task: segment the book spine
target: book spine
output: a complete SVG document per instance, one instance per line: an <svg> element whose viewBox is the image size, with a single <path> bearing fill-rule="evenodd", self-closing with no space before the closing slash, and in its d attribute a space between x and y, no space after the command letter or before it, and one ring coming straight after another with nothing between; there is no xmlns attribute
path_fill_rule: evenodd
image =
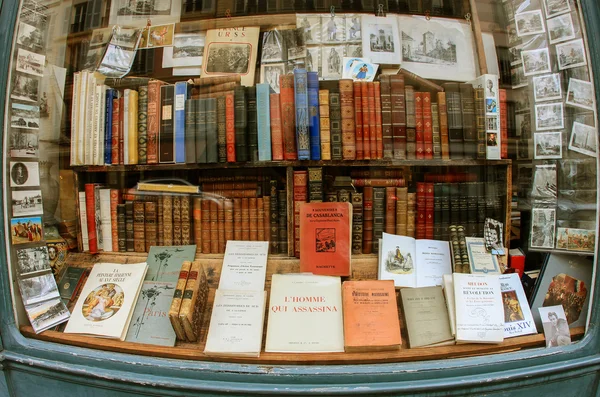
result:
<svg viewBox="0 0 600 397"><path fill-rule="evenodd" d="M408 193L407 198L407 226L406 235L410 237L415 237L416 222L416 193Z"/></svg>
<svg viewBox="0 0 600 397"><path fill-rule="evenodd" d="M405 85L404 77L401 75L390 75L392 132L393 136L393 155L394 159L406 159L408 150L407 146L408 128L417 126L409 123L414 115L414 103L413 88Z"/></svg>
<svg viewBox="0 0 600 397"><path fill-rule="evenodd" d="M365 187L363 191L363 235L362 254L368 254L372 253L373 247L373 238L374 234L373 227L374 227L373 220L374 222L373 215L373 187Z"/></svg>
<svg viewBox="0 0 600 397"><path fill-rule="evenodd" d="M119 154L120 126L119 122L120 118L120 100L117 98L113 99L113 100L113 104L112 109L113 109L112 120L112 126L111 149L111 164L118 165L119 163Z"/></svg>
<svg viewBox="0 0 600 397"><path fill-rule="evenodd" d="M163 246L164 244L164 220L163 213L164 203L164 199L163 195L158 197L157 212L157 245L159 246Z"/></svg>
<svg viewBox="0 0 600 397"><path fill-rule="evenodd" d="M119 158L119 164L125 164L126 151L125 140L127 133L128 127L128 123L125 123L126 115L128 113L128 109L126 109L125 104L129 102L125 100L125 95L123 94L119 99L120 114L119 115L119 131L120 131L118 144L119 146L118 152Z"/></svg>
<svg viewBox="0 0 600 397"><path fill-rule="evenodd" d="M234 232L234 201L227 197L224 201L224 221L225 225L224 229L225 233L225 243L230 240L234 240L235 237Z"/></svg>
<svg viewBox="0 0 600 397"><path fill-rule="evenodd" d="M210 235L210 253L214 254L219 253L219 230L218 221L219 205L217 201L211 200L210 202L209 211L210 227L209 225Z"/></svg>
<svg viewBox="0 0 600 397"><path fill-rule="evenodd" d="M330 119L329 90L318 90L319 100L319 107L320 139L320 146L321 160L331 160L331 142Z"/></svg>
<svg viewBox="0 0 600 397"><path fill-rule="evenodd" d="M340 94L330 92L329 99L330 97L330 122L331 144L331 160L343 160L342 130L341 127L341 105Z"/></svg>
<svg viewBox="0 0 600 397"><path fill-rule="evenodd" d="M196 148L195 152L196 158L196 163L207 163L208 159L208 152L207 121L207 99L202 98L195 100L196 108L196 123L197 121L196 130L197 128L195 142Z"/></svg>
<svg viewBox="0 0 600 397"><path fill-rule="evenodd" d="M196 163L196 134L197 136L196 127L197 124L195 102L198 100L192 99L187 99L185 105L185 162L188 164L192 164Z"/></svg>
<svg viewBox="0 0 600 397"><path fill-rule="evenodd" d="M448 120L446 97L446 92L437 92L438 105L439 121L440 129L441 149L441 153L442 159L446 160L450 160L449 143Z"/></svg>
<svg viewBox="0 0 600 397"><path fill-rule="evenodd" d="M271 253L280 253L279 240L279 207L278 198L277 181L271 179L270 184L270 233Z"/></svg>
<svg viewBox="0 0 600 397"><path fill-rule="evenodd" d="M89 251L89 238L87 222L87 211L86 192L82 191L78 193L79 205L80 228L81 238L81 249L84 251Z"/></svg>
<svg viewBox="0 0 600 397"><path fill-rule="evenodd" d="M148 98L147 121L147 164L154 164L158 163L158 143L159 131L161 123L161 98L160 98L162 82L154 80L148 83Z"/></svg>
<svg viewBox="0 0 600 397"><path fill-rule="evenodd" d="M270 86L268 83L256 84L257 121L258 135L258 161L269 161L272 159L271 150L272 145L271 140L271 128L270 105Z"/></svg>
<svg viewBox="0 0 600 397"><path fill-rule="evenodd" d="M138 99L139 95L137 90L130 90L129 98L128 119L128 129L127 133L128 139L128 160L127 164L138 164L139 160L138 145Z"/></svg>
<svg viewBox="0 0 600 397"><path fill-rule="evenodd" d="M373 82L374 92L374 102L375 120L376 142L376 159L383 159L383 131L382 120L381 89L380 82Z"/></svg>
<svg viewBox="0 0 600 397"><path fill-rule="evenodd" d="M504 159L508 158L508 120L507 97L507 93L506 89L499 89L499 102L500 120L501 142L500 141L501 148L501 158ZM484 142L486 141L484 136Z"/></svg>
<svg viewBox="0 0 600 397"><path fill-rule="evenodd" d="M134 235L134 210L132 201L125 201L125 222L126 252L135 252Z"/></svg>
<svg viewBox="0 0 600 397"><path fill-rule="evenodd" d="M392 107L391 90L390 75L381 75L380 78L381 99L380 97L381 109L381 115L383 147L383 159L392 159L394 152L394 141L392 121Z"/></svg>
<svg viewBox="0 0 600 397"><path fill-rule="evenodd" d="M190 213L191 209L190 196L188 195L182 195L181 198L181 245L190 245L192 242L192 228L191 217Z"/></svg>
<svg viewBox="0 0 600 397"><path fill-rule="evenodd" d="M270 241L271 238L270 233L271 228L270 219L271 215L270 210L270 196L263 196L263 210L264 222L263 220L264 228L264 241Z"/></svg>
<svg viewBox="0 0 600 397"><path fill-rule="evenodd" d="M242 240L242 205L241 198L233 198L234 224L234 240Z"/></svg>
<svg viewBox="0 0 600 397"><path fill-rule="evenodd" d="M370 186L371 187L402 187L406 185L406 182L404 178L390 178L386 179L380 178L357 178L357 179L351 179L353 186L358 187Z"/></svg>
<svg viewBox="0 0 600 397"><path fill-rule="evenodd" d="M294 209L294 252L296 257L300 257L300 207L302 204L307 202L308 178L308 171L293 171L293 187Z"/></svg>
<svg viewBox="0 0 600 397"><path fill-rule="evenodd" d="M463 139L463 126L462 121L461 98L460 88L458 83L446 83L444 86L446 95L448 122L449 150L451 160L452 159L462 159L464 150Z"/></svg>
<svg viewBox="0 0 600 397"><path fill-rule="evenodd" d="M296 139L298 160L310 160L310 142L309 127L308 100L307 73L305 69L294 69L294 84L295 104L296 126Z"/></svg>
<svg viewBox="0 0 600 397"><path fill-rule="evenodd" d="M201 269L201 265L198 261L194 261L191 265L185 287L182 294L181 303L178 316L185 335L185 339L189 342L195 342L197 339L197 331L191 326L192 322L189 318L193 316L195 302L198 294L197 283L199 282Z"/></svg>
<svg viewBox="0 0 600 397"><path fill-rule="evenodd" d="M385 227L384 229L386 233L394 234L396 230L396 208L397 204L396 189L395 187L385 187Z"/></svg>
<svg viewBox="0 0 600 397"><path fill-rule="evenodd" d="M298 160L298 154L296 148L296 131L294 96L294 75L280 75L280 99L281 117L283 137L284 155L284 160Z"/></svg>
<svg viewBox="0 0 600 397"><path fill-rule="evenodd" d="M96 221L97 217L96 213L95 194L95 184L85 184L85 194L86 212L88 233L88 237L89 249L90 253L97 253L99 248L98 245L98 241L96 225Z"/></svg>
<svg viewBox="0 0 600 397"><path fill-rule="evenodd" d="M425 230L425 237L428 239L434 239L434 184L429 182L425 184L426 193L425 191L425 197L426 202L425 204L426 214L425 223L426 221Z"/></svg>
<svg viewBox="0 0 600 397"><path fill-rule="evenodd" d="M112 164L112 122L113 106L114 94L115 90L111 89L107 89L104 107L105 114L104 135L104 164Z"/></svg>
<svg viewBox="0 0 600 397"><path fill-rule="evenodd" d="M383 232L385 227L385 200L386 192L385 188L375 187L373 190L373 247L372 249L374 253L379 253L379 241L382 237Z"/></svg>
<svg viewBox="0 0 600 397"><path fill-rule="evenodd" d="M201 219L202 223L201 228L201 252L205 254L211 253L211 235L210 231L212 226L210 216L210 206L211 200L207 199L201 199Z"/></svg>
<svg viewBox="0 0 600 397"><path fill-rule="evenodd" d="M145 252L145 207L143 201L133 201L133 234L134 252Z"/></svg>
<svg viewBox="0 0 600 397"><path fill-rule="evenodd" d="M285 189L283 189L278 191L278 211L279 229L278 227L279 235L279 253L288 255L287 220L287 193Z"/></svg>
<svg viewBox="0 0 600 397"><path fill-rule="evenodd" d="M258 161L258 140L257 105L257 96L256 87L246 87L247 122L248 161L254 162Z"/></svg>
<svg viewBox="0 0 600 397"><path fill-rule="evenodd" d="M173 227L174 229L173 220L173 196L169 195L164 195L163 198L162 212L163 226L163 245L168 246L174 245L173 238Z"/></svg>
<svg viewBox="0 0 600 397"><path fill-rule="evenodd" d="M217 99L217 148L218 162L222 163L227 161L226 131L226 100L225 96L219 96Z"/></svg>
<svg viewBox="0 0 600 397"><path fill-rule="evenodd" d="M235 100L233 94L229 94L225 96L226 108L225 106L226 118L226 142L227 158L227 162L236 162L236 152L235 129Z"/></svg>
<svg viewBox="0 0 600 397"><path fill-rule="evenodd" d="M208 98L205 103L206 107L206 147L207 163L218 163L218 144L217 121L217 98Z"/></svg>
<svg viewBox="0 0 600 397"><path fill-rule="evenodd" d="M201 197L193 196L193 222L194 240L194 244L196 245L199 252L202 253L202 201Z"/></svg>
<svg viewBox="0 0 600 397"><path fill-rule="evenodd" d="M139 164L147 164L147 122L148 100L148 86L140 86L138 89L138 153L138 160Z"/></svg>
<svg viewBox="0 0 600 397"><path fill-rule="evenodd" d="M158 146L159 155L158 162L161 163L174 163L175 159L174 146L173 115L174 99L174 85L165 85L160 87L161 109L161 119Z"/></svg>
<svg viewBox="0 0 600 397"><path fill-rule="evenodd" d="M72 94L71 111L71 132L70 155L70 165L78 165L80 164L77 153L80 145L78 145L79 140L78 137L79 133L78 126L78 111L79 101L80 97L79 92L81 86L81 82L82 72L75 72L73 75Z"/></svg>
<svg viewBox="0 0 600 397"><path fill-rule="evenodd" d="M157 216L157 203L153 201L142 202L144 206L145 236L145 252L149 252L150 248L157 245L157 222L156 224Z"/></svg>
<svg viewBox="0 0 600 397"><path fill-rule="evenodd" d="M433 152L432 157L435 159L442 159L441 142L440 132L439 115L439 108L437 103L432 103L431 106L432 131L432 148Z"/></svg>
<svg viewBox="0 0 600 397"><path fill-rule="evenodd" d="M416 129L416 159L425 159L424 150L425 143L424 134L424 129L423 106L423 92L415 92L415 107Z"/></svg>
<svg viewBox="0 0 600 397"><path fill-rule="evenodd" d="M463 140L464 158L477 158L477 133L475 117L474 97L473 86L470 84L465 84L461 83L459 86L461 99L461 107L463 123Z"/></svg>
<svg viewBox="0 0 600 397"><path fill-rule="evenodd" d="M416 201L416 217L417 215L416 224L416 239L422 239L426 238L426 197L425 195L426 191L425 182L417 182Z"/></svg>
<svg viewBox="0 0 600 397"><path fill-rule="evenodd" d="M186 156L185 149L185 127L186 123L185 118L185 104L188 97L188 83L184 81L175 83L174 117L174 141L175 163L185 163Z"/></svg>
<svg viewBox="0 0 600 397"><path fill-rule="evenodd" d="M425 92L422 94L423 102L423 134L424 142L423 149L424 159L433 159L433 133L432 116L431 99L431 95L429 92Z"/></svg>
<svg viewBox="0 0 600 397"><path fill-rule="evenodd" d="M450 225L450 186L446 183L442 183L440 190L441 198L440 202L441 220L441 239L445 241L449 241L449 232L448 228Z"/></svg>
<svg viewBox="0 0 600 397"><path fill-rule="evenodd" d="M250 228L249 205L249 198L241 198L241 224L242 240L246 241L250 240Z"/></svg>
<svg viewBox="0 0 600 397"><path fill-rule="evenodd" d="M396 229L395 234L400 235L407 236L408 217L407 219L408 211L408 188L404 187L402 188L396 188L396 194L397 198L396 207Z"/></svg>
<svg viewBox="0 0 600 397"><path fill-rule="evenodd" d="M323 202L323 169L320 167L308 167L308 182L309 202Z"/></svg>
<svg viewBox="0 0 600 397"><path fill-rule="evenodd" d="M352 214L352 254L362 254L363 224L363 193L357 192L351 192Z"/></svg>
<svg viewBox="0 0 600 397"><path fill-rule="evenodd" d="M176 196L172 196L172 211L173 233L173 245L182 245L181 220L181 196Z"/></svg>
<svg viewBox="0 0 600 397"><path fill-rule="evenodd" d="M266 241L265 232L265 226L264 205L263 198L259 197L256 202L257 216L257 241Z"/></svg>
<svg viewBox="0 0 600 397"><path fill-rule="evenodd" d="M245 87L237 87L234 91L235 121L235 145L236 161L241 162L248 161L247 132L247 123L248 117L246 92Z"/></svg>
<svg viewBox="0 0 600 397"><path fill-rule="evenodd" d="M477 159L485 159L487 154L486 139L486 113L485 92L485 88L474 88L475 125L476 129L477 141Z"/></svg>
<svg viewBox="0 0 600 397"><path fill-rule="evenodd" d="M276 93L271 93L269 102L270 112L271 141L271 148L272 160L277 161L284 160L284 141L282 127L280 100L280 94Z"/></svg>
<svg viewBox="0 0 600 397"><path fill-rule="evenodd" d="M322 156L321 149L321 137L319 105L319 89L318 72L308 72L307 75L308 99L309 137L310 141L310 160L321 160Z"/></svg>
<svg viewBox="0 0 600 397"><path fill-rule="evenodd" d="M369 97L368 84L369 83L365 82L360 83L362 108L362 123L363 133L362 137L363 151L363 158L367 160L372 159L371 152L372 135L375 132L371 130L371 116L369 106ZM356 100L355 105L356 107Z"/></svg>
<svg viewBox="0 0 600 397"><path fill-rule="evenodd" d="M258 241L258 220L257 199L255 198L248 198L248 205L249 227L249 241Z"/></svg>
<svg viewBox="0 0 600 397"><path fill-rule="evenodd" d="M222 198L218 200L217 212L218 210L218 233L217 237L218 249L218 253L224 253L226 245L225 234L225 200L226 199Z"/></svg>
<svg viewBox="0 0 600 397"><path fill-rule="evenodd" d="M368 106L370 138L370 159L377 159L377 144L378 146L377 137L377 118L375 104L375 82L367 82L368 94Z"/></svg>
<svg viewBox="0 0 600 397"><path fill-rule="evenodd" d="M117 204L117 218L118 250L120 252L127 252L126 235L126 204Z"/></svg>
<svg viewBox="0 0 600 397"><path fill-rule="evenodd" d="M102 112L100 107L103 105L101 92L103 91L101 84L97 84L95 88L93 107L93 112L92 141L91 164L96 165L100 164L98 160L100 149L100 140L101 130L100 132L101 124L100 117ZM102 136L104 136L104 133L102 129Z"/></svg>
<svg viewBox="0 0 600 397"><path fill-rule="evenodd" d="M474 237L478 237L478 213L477 206L478 202L477 191L477 182L469 182L465 184L465 188L467 192L465 207L466 205L466 216L467 220L466 227L466 235Z"/></svg>
<svg viewBox="0 0 600 397"><path fill-rule="evenodd" d="M442 183L434 183L433 190L433 238L436 240L442 240L442 198L443 194L442 189Z"/></svg>
<svg viewBox="0 0 600 397"><path fill-rule="evenodd" d="M363 127L363 116L362 111L363 107L362 98L362 83L357 81L353 82L354 104L355 129L356 149L356 160L364 160L364 147L363 145L365 130Z"/></svg>
<svg viewBox="0 0 600 397"><path fill-rule="evenodd" d="M112 252L119 252L118 233L118 216L117 209L120 202L119 191L118 189L110 189L110 198L111 230L111 234Z"/></svg>
<svg viewBox="0 0 600 397"><path fill-rule="evenodd" d="M342 159L347 160L356 160L356 147L355 124L355 110L353 94L353 81L349 79L343 79L339 81L340 99L341 119L342 145Z"/></svg>
<svg viewBox="0 0 600 397"><path fill-rule="evenodd" d="M486 195L485 189L486 185L482 182L477 182L477 221L478 225L477 234L479 236L483 235L483 227L487 214L488 209L489 211Z"/></svg>
<svg viewBox="0 0 600 397"><path fill-rule="evenodd" d="M177 338L179 340L186 341L186 335L182 325L179 319L179 314L182 302L183 296L192 262L188 261L183 261L178 280L175 289L172 302L169 311L169 317Z"/></svg>

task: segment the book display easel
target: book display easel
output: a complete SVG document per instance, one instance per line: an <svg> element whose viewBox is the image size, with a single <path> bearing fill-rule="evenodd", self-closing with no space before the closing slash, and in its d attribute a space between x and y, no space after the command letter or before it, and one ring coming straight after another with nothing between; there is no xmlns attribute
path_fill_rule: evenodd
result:
<svg viewBox="0 0 600 397"><path fill-rule="evenodd" d="M61 148L62 169L70 170L71 192L59 199L74 209L76 221L71 227L70 253L65 256L64 267L90 269L97 263L131 264L145 262L151 247L197 245L195 260L202 266L209 288L200 322L191 342L178 339L174 347L114 340L80 335L22 325L21 332L31 338L89 348L174 359L264 364L364 364L446 359L516 351L546 345L543 333L516 337L494 344L462 344L409 349L405 342L395 351L293 354L264 352L264 343L259 357L216 357L204 353L227 240L269 241L265 289L268 298L273 274L301 273L300 240L306 238L299 224L301 202L347 201L352 219L348 249L351 254L351 275L343 281L379 280L380 242L383 232L452 242L451 225L461 224L470 236L484 237L484 224L490 216L502 225L500 247L510 247L513 188L513 160L501 153L509 138L503 134L500 81L490 79L476 0L461 4L468 13L468 29L474 40L473 77L458 83L436 78L425 79L409 66L419 55L414 50L399 48L409 60L397 74L362 82L337 74L336 35L330 30L339 14L306 14L318 19L320 43L296 43L286 35L286 56L268 61L267 36L299 27L299 14L232 16L217 6L216 15L224 18L194 19L204 11L186 3L192 11L161 33L152 30L160 25L114 30L97 62L104 75L85 69L68 76L65 97L71 129L70 148ZM149 72L132 73L148 60L141 51L125 65L110 65L110 49L161 47L160 42L170 35L239 28L262 44L262 53L249 45L245 67L249 72L212 81L223 76L208 59L208 42L202 66L202 78L186 82L155 59ZM67 57L76 64L92 55L95 33L86 30L97 25L90 19L84 28L67 36ZM11 162L12 187L37 186L27 177L20 183L20 173L33 174L37 161ZM307 60L312 51L329 58L289 73L299 47ZM24 224L13 222L15 236L37 241L26 234L38 228L41 241L42 216ZM374 53L398 44L387 42L381 26L365 48ZM244 79L255 76L254 68L260 67L261 85L245 87ZM405 316L400 309L399 320L403 342L409 340ZM572 341L584 336L585 326L570 329ZM12 114L32 117L33 108L14 108ZM497 255L502 271L508 266L508 254ZM423 46L436 45L428 41L435 33L423 32ZM420 7L427 20L436 22L436 14ZM544 203L536 208L538 214L551 215ZM348 34L347 48L360 47ZM283 72L270 81L269 74L280 67ZM273 133L261 136L265 121ZM189 126L193 131L191 144L184 132ZM398 37L415 41L399 28ZM496 92L484 95L488 81ZM85 84L95 87L95 92L86 94ZM169 131L166 144L158 132ZM64 302L72 310L75 296ZM368 74L367 61L358 73ZM396 302L401 307L400 291L396 290ZM185 183L171 181L182 174ZM579 135L588 136L583 123ZM232 5L233 15L244 15ZM539 178L549 177L540 167ZM143 181L161 178L155 185ZM272 116L275 102L278 118ZM111 139L101 131L111 130ZM267 332L266 315L263 334Z"/></svg>

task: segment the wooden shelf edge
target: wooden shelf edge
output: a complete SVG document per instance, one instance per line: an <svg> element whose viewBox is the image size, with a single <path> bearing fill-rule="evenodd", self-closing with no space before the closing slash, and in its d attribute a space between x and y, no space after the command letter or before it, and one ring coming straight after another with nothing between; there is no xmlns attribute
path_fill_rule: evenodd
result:
<svg viewBox="0 0 600 397"><path fill-rule="evenodd" d="M408 349L404 348L395 351L355 353L305 353L291 354L262 352L260 357L210 357L203 353L203 344L191 345L184 347L169 347L132 343L59 332L48 330L36 335L31 326L23 326L19 329L24 336L44 341L102 350L139 355L173 359L238 363L245 364L272 364L287 365L291 364L302 365L368 364L421 361L427 360L459 358L502 353L535 347L543 347L545 343L543 334L538 334L512 338L506 340L500 344L470 344L425 348ZM585 331L584 327L571 329L572 340L581 338Z"/></svg>

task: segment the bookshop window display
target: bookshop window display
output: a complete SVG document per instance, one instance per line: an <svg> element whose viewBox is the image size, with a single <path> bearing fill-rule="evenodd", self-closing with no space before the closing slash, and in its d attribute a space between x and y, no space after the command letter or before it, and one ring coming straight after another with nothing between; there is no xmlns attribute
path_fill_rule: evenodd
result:
<svg viewBox="0 0 600 397"><path fill-rule="evenodd" d="M24 0L18 10L6 98L4 150L7 251L15 318L24 337L69 345L163 358L255 364L373 364L490 355L528 349L552 349L578 342L585 336L592 302L597 226L597 139L596 95L580 3L572 0L414 2L405 0L365 5L216 1L155 2L89 0L77 3Z"/></svg>

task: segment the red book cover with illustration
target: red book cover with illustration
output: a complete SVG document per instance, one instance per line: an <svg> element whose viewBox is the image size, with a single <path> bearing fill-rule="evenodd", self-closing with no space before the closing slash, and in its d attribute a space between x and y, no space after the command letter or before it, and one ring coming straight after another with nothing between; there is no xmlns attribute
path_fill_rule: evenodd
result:
<svg viewBox="0 0 600 397"><path fill-rule="evenodd" d="M350 202L327 202L325 203L305 203L300 206L300 271L321 275L344 276L349 276L351 272L350 264L351 260L351 233L352 207Z"/></svg>

